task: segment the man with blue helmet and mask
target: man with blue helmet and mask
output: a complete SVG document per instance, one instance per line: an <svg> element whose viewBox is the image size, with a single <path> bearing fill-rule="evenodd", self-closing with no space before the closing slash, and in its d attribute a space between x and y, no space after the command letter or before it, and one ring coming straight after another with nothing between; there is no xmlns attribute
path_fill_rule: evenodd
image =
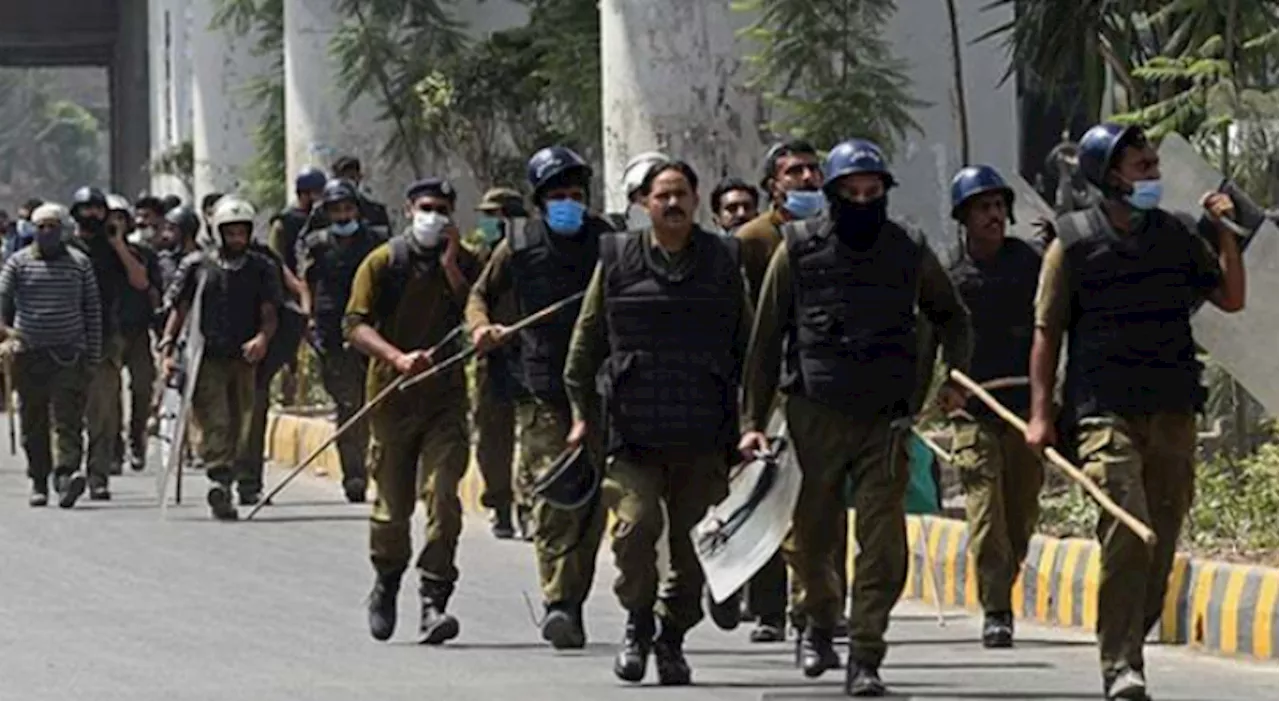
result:
<svg viewBox="0 0 1280 701"><path fill-rule="evenodd" d="M284 262L287 289L301 296L304 286L298 276L298 261L299 243L308 231L324 229L327 225L323 211L318 206L322 193L328 181L323 171L313 167L306 167L299 172L294 181L295 203L272 218L268 237L269 246Z"/></svg>
<svg viewBox="0 0 1280 701"><path fill-rule="evenodd" d="M1105 698L1147 700L1143 652L1144 638L1160 617L1179 532L1194 495L1195 417L1206 397L1190 323L1191 312L1205 299L1229 314L1245 305L1245 275L1236 238L1225 222L1235 208L1229 196L1208 192L1201 202L1217 232L1216 251L1188 225L1159 207L1162 192L1159 156L1139 128L1104 123L1088 130L1080 140L1079 170L1104 196L1093 208L1060 216L1055 225L1057 237L1046 250L1036 297L1035 328L1031 354L1031 414L1025 440L1035 452L1060 441L1075 448L1084 471L1120 506L1151 527L1158 538L1153 550L1103 511L1095 529L1102 548L1097 627ZM1062 426L1073 425L1073 435L1056 435L1053 402L1060 339L1065 332L1068 342Z"/></svg>
<svg viewBox="0 0 1280 701"><path fill-rule="evenodd" d="M520 453L517 483L520 502L532 503L535 546L546 612L541 635L557 649L580 648L586 643L581 611L592 583L597 550L603 528L603 512L592 501L573 510L558 508L529 494L537 477L550 468L563 449L573 418L562 378L571 335L582 303L571 304L544 322L520 331L518 372L525 393L515 401ZM500 242L471 292L466 317L476 346L486 353L505 339L505 328L492 322L489 309L509 290L514 290L518 314L523 317L585 290L598 261L600 236L613 231L607 222L588 211L591 169L578 154L564 147L554 146L536 152L528 163L528 179L540 217L530 219Z"/></svg>
<svg viewBox="0 0 1280 701"><path fill-rule="evenodd" d="M518 535L524 540L533 540L531 508L523 500L516 500L513 490L513 462L515 442L515 396L521 392L511 366L519 360L512 343L493 350L476 360L476 382L473 419L476 430L475 458L484 482L480 504L491 511L491 531L496 538L509 539ZM523 226L528 215L520 192L506 187L494 187L485 192L476 208L479 213L478 227L482 236L476 251L482 265L486 264L497 248L514 228ZM490 317L497 324L509 324L517 321L517 305L513 290L509 289L491 304ZM512 519L513 506L518 510L516 524Z"/></svg>
<svg viewBox="0 0 1280 701"><path fill-rule="evenodd" d="M337 406L337 424L344 425L364 403L364 384L368 361L363 355L345 345L342 332L342 321L357 268L364 258L384 240L368 230L360 218L358 194L347 180L333 179L327 182L320 197L319 206L328 224L326 229L311 232L305 237L298 263L298 275L305 283L302 307L310 311L309 342L319 358L323 385ZM364 422L359 422L338 439L337 445L343 476L342 482L346 497L351 503L363 503L366 497L367 481L365 458L368 446L368 427Z"/></svg>
<svg viewBox="0 0 1280 701"><path fill-rule="evenodd" d="M1019 384L990 390L999 400L1022 417L1027 415L1030 397L1026 379L1032 339L1034 298L1040 266L1040 254L1024 240L1006 236L1007 224L1012 221L1014 193L995 169L981 164L961 169L951 182L952 217L963 227L963 246L948 272L971 314L974 346L969 376L981 383L1010 378ZM1013 639L1012 585L1021 568L1038 514L1038 495L1044 478L1041 458L1027 448L1023 435L976 400L970 400L963 411L955 412L952 456L966 493L966 509L969 532L968 548L977 568L978 597L984 612L982 643L985 647L1010 647Z"/></svg>
<svg viewBox="0 0 1280 701"><path fill-rule="evenodd" d="M837 144L824 163L824 188L830 204L817 216L783 226L784 245L777 247L764 278L744 374L743 435L739 447L746 456L769 447L764 433L781 376L787 422L804 479L794 515L792 533L782 549L802 589L795 606L806 624L801 643L801 664L805 675L813 678L841 665L831 639L844 599L832 553L846 534L831 527L844 511L845 480L852 476L860 553L856 557L849 631L850 649L845 691L854 696L883 696L886 692L879 675L890 611L900 596L906 577L905 491L909 475L905 439L911 423L911 401L924 377L917 377L916 309L941 330L948 366L968 371L970 334L968 315L948 276L922 236L887 217L887 190L896 184L878 147L862 139ZM946 409L958 408L961 398L949 385L939 392Z"/></svg>

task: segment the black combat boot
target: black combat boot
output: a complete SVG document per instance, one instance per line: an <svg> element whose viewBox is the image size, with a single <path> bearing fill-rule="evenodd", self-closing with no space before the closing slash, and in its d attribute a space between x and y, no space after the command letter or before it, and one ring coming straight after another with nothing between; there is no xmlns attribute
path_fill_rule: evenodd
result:
<svg viewBox="0 0 1280 701"><path fill-rule="evenodd" d="M224 468L210 468L207 473L210 484L207 496L207 502L214 518L221 521L233 521L238 520L238 512L232 502L232 474L230 469Z"/></svg>
<svg viewBox="0 0 1280 701"><path fill-rule="evenodd" d="M846 694L853 697L881 697L886 695L886 688L879 676L877 666L856 662L851 657L847 670L845 685Z"/></svg>
<svg viewBox="0 0 1280 701"><path fill-rule="evenodd" d="M85 490L86 482L84 475L78 472L54 475L54 486L59 498L58 506L65 509L73 507Z"/></svg>
<svg viewBox="0 0 1280 701"><path fill-rule="evenodd" d="M800 641L800 665L805 676L811 678L817 678L830 669L838 669L841 665L840 658L833 645L832 630L817 628L811 625L805 629Z"/></svg>
<svg viewBox="0 0 1280 701"><path fill-rule="evenodd" d="M402 571L392 573L381 573L376 576L375 583L368 600L368 620L371 634L376 640L383 641L388 640L394 632L397 621L397 597L401 585Z"/></svg>
<svg viewBox="0 0 1280 701"><path fill-rule="evenodd" d="M515 535L515 529L512 517L510 506L501 506L493 509L491 516L491 531L494 537L498 539L512 539Z"/></svg>
<svg viewBox="0 0 1280 701"><path fill-rule="evenodd" d="M346 498L349 503L357 504L365 502L367 497L367 480L363 477L350 477L344 480L343 485Z"/></svg>
<svg viewBox="0 0 1280 701"><path fill-rule="evenodd" d="M1104 678L1105 698L1109 701L1114 700L1137 701L1150 701L1150 697L1147 692L1145 677L1142 670L1127 668L1116 672L1107 674Z"/></svg>
<svg viewBox="0 0 1280 701"><path fill-rule="evenodd" d="M724 601L716 604L708 587L705 592L706 606L715 625L722 630L727 631L735 630L741 622L742 617L741 613L742 601L741 590L736 591Z"/></svg>
<svg viewBox="0 0 1280 701"><path fill-rule="evenodd" d="M110 501L111 495L108 486L108 477L99 475L91 475L88 480L89 494L90 501Z"/></svg>
<svg viewBox="0 0 1280 701"><path fill-rule="evenodd" d="M614 664L614 673L620 680L635 683L641 682L645 675L648 657L653 645L653 639L655 632L655 624L652 611L631 611L628 615L622 647L617 654Z"/></svg>
<svg viewBox="0 0 1280 701"><path fill-rule="evenodd" d="M422 600L422 609L419 636L419 644L438 645L458 637L460 629L458 619L446 613L447 604L453 590L453 584L423 576L420 581L420 593Z"/></svg>
<svg viewBox="0 0 1280 701"><path fill-rule="evenodd" d="M580 619L579 608L568 604L557 603L547 605L545 615L541 625L541 635L544 640L551 643L552 647L557 650L572 649L582 649L585 645L585 635Z"/></svg>
<svg viewBox="0 0 1280 701"><path fill-rule="evenodd" d="M683 652L684 631L678 629L664 621L661 626L661 630L653 643L653 653L660 686L682 686L691 684L691 670Z"/></svg>
<svg viewBox="0 0 1280 701"><path fill-rule="evenodd" d="M37 479L33 478L31 492L29 498L29 506L34 507L43 507L47 505L48 501L48 478L43 478Z"/></svg>
<svg viewBox="0 0 1280 701"><path fill-rule="evenodd" d="M982 634L982 643L984 648L1008 648L1013 646L1013 613L1008 611L1001 612L989 612L984 615Z"/></svg>

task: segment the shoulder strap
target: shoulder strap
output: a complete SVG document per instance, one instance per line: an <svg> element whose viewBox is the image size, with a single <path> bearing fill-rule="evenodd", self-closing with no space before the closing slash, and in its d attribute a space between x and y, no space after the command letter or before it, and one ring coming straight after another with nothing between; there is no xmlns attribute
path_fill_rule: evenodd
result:
<svg viewBox="0 0 1280 701"><path fill-rule="evenodd" d="M409 249L409 243L406 238L402 236L392 238L389 242L389 270L399 272L408 270L410 266L411 253Z"/></svg>
<svg viewBox="0 0 1280 701"><path fill-rule="evenodd" d="M530 246L531 238L529 232L529 227L537 225L535 221L528 219L516 219L509 236L511 251L516 252L525 250Z"/></svg>

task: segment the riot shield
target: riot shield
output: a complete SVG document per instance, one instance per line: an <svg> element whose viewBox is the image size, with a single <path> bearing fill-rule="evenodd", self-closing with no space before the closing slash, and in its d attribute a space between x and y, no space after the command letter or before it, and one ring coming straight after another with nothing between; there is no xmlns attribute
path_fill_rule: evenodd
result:
<svg viewBox="0 0 1280 701"><path fill-rule="evenodd" d="M179 354L179 366L171 385L167 380L165 388L167 403L172 409L167 412L162 401L162 410L167 414L172 412L167 448L168 454L157 480L157 493L162 517L167 515L168 501L168 484L172 475L181 469L191 405L204 351L204 339L201 329L202 300L208 273L201 268L197 273L198 279L195 295L181 335Z"/></svg>

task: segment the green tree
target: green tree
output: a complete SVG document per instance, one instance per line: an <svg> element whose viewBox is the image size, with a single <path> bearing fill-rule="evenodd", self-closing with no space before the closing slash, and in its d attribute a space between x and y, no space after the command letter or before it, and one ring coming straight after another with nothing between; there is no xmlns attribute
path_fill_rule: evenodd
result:
<svg viewBox="0 0 1280 701"><path fill-rule="evenodd" d="M752 85L761 90L776 115L770 126L773 131L802 137L823 145L830 145L855 135L873 139L892 152L909 131L920 129L908 111L926 104L912 96L904 62L894 57L884 36L887 22L897 8L894 0L740 0L735 8L756 13L758 18L743 32L760 47L748 60Z"/></svg>

